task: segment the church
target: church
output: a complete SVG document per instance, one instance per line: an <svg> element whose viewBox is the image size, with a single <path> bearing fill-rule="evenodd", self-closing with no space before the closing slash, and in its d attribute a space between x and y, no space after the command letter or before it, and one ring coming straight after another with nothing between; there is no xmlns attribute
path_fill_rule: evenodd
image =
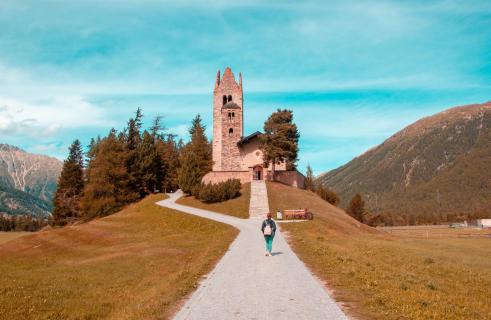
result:
<svg viewBox="0 0 491 320"><path fill-rule="evenodd" d="M240 73L237 82L231 69L227 67L222 76L218 70L213 95L213 142L212 146L213 170L203 177L203 183L216 183L233 178L239 179L243 184L255 180L273 180L296 187L304 188L305 177L296 170L286 170L286 163L280 163L275 166L275 174L274 178L270 165L264 166L263 153L261 149L260 131L244 136L244 103L242 77Z"/></svg>

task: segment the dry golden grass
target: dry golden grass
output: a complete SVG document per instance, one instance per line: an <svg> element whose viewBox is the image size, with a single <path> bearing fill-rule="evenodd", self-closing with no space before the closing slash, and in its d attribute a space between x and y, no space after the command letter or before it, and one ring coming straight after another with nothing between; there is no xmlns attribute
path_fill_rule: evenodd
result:
<svg viewBox="0 0 491 320"><path fill-rule="evenodd" d="M229 226L184 214L153 204L164 196L149 196L138 204L133 205L114 215L84 224L42 232L20 238L0 246L0 273L2 277L0 284L0 319L157 319L168 318L175 310L179 301L196 288L201 276L210 271L218 259L223 255L238 232Z"/></svg>
<svg viewBox="0 0 491 320"><path fill-rule="evenodd" d="M191 196L185 196L179 199L176 203L188 206L217 212L245 219L249 218L250 187L250 183L245 183L247 184L243 184L241 191L241 195L237 198L226 201L219 203L214 203L208 204L200 201Z"/></svg>
<svg viewBox="0 0 491 320"><path fill-rule="evenodd" d="M393 236L362 227L359 232L354 232L354 228L346 224L351 220L341 217L343 213L328 207L322 210L322 206L305 191L297 190L274 184L268 184L272 209L277 206L285 208L306 206L317 214L314 220L309 222L283 224L282 229L288 232L290 244L299 256L333 291L336 299L345 303L347 311L355 316L364 319L491 319L491 306L489 300L491 290L491 238L470 239L466 238L444 237L436 239L420 239Z"/></svg>
<svg viewBox="0 0 491 320"><path fill-rule="evenodd" d="M25 235L32 234L28 232L0 232L0 244L16 239Z"/></svg>
<svg viewBox="0 0 491 320"><path fill-rule="evenodd" d="M439 238L478 238L482 237L486 238L491 236L491 229L471 228L473 227L463 228L449 228L448 225L440 225L436 226L430 225L426 226L423 225L419 226L408 226L386 227L377 228L378 230L383 231L391 235L395 235L399 237L418 238L438 239Z"/></svg>

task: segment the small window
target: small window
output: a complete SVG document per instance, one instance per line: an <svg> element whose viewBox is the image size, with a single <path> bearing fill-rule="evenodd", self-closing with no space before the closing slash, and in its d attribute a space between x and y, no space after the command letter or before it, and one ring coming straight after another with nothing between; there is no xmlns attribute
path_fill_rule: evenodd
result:
<svg viewBox="0 0 491 320"><path fill-rule="evenodd" d="M232 112L232 118L235 118L235 114L236 113Z"/></svg>
<svg viewBox="0 0 491 320"><path fill-rule="evenodd" d="M232 121L233 115L233 113L229 112L228 113L228 120L231 121Z"/></svg>
<svg viewBox="0 0 491 320"><path fill-rule="evenodd" d="M232 101L232 97L230 94L228 97L228 102Z"/></svg>
<svg viewBox="0 0 491 320"><path fill-rule="evenodd" d="M229 137L232 137L233 135L233 128L230 128L229 131Z"/></svg>
<svg viewBox="0 0 491 320"><path fill-rule="evenodd" d="M223 97L223 104L224 106L227 102L227 97L225 94Z"/></svg>

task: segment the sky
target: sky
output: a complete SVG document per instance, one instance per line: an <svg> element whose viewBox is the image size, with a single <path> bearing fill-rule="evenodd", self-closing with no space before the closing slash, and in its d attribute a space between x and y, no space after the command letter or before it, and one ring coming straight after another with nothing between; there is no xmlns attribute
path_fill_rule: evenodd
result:
<svg viewBox="0 0 491 320"><path fill-rule="evenodd" d="M212 93L217 70L230 66L235 74L242 71L244 88L245 134L261 130L266 117L278 108L292 109L301 134L298 169L303 171L309 163L317 174L336 168L383 141L412 122L453 106L491 101L491 1L268 1L194 1L114 0L54 1L0 0L0 142L18 146L29 152L45 154L64 159L71 142L78 137L85 146L93 136L104 135L113 127L121 130L138 106L142 108L147 126L155 115L162 115L168 131L187 139L187 129L193 116L201 113L211 139L212 112Z"/></svg>

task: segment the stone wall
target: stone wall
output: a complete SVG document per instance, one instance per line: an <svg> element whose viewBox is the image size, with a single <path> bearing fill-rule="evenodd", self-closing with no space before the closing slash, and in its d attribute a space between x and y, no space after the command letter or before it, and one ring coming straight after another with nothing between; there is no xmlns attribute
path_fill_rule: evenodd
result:
<svg viewBox="0 0 491 320"><path fill-rule="evenodd" d="M225 181L229 179L239 179L242 183L246 183L251 182L252 178L252 172L250 171L214 171L208 173L203 177L202 182L205 183L210 183L214 184Z"/></svg>
<svg viewBox="0 0 491 320"><path fill-rule="evenodd" d="M276 171L275 174L275 181L294 187L302 189L306 188L305 187L305 176L299 172L295 170L293 171ZM268 176L268 180L272 180L271 178L272 174L269 172Z"/></svg>
<svg viewBox="0 0 491 320"><path fill-rule="evenodd" d="M239 179L243 183L247 183L252 181L253 174L252 173L252 168L247 171L228 171L210 172L202 179L203 183L210 183L214 184L225 181L229 179ZM294 187L304 189L305 187L305 178L302 174L297 171L276 171L275 177L276 177L275 181ZM265 179L271 181L272 181L272 171L267 171Z"/></svg>

